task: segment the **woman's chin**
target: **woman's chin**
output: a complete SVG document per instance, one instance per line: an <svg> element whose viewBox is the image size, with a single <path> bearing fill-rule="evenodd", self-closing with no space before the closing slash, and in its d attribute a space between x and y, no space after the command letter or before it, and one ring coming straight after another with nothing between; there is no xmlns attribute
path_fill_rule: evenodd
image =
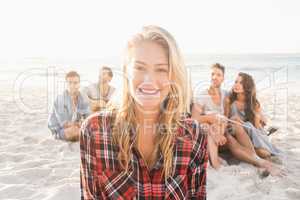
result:
<svg viewBox="0 0 300 200"><path fill-rule="evenodd" d="M151 112L155 113L159 111L160 109L160 102L156 102L152 100L153 101L142 100L140 100L136 103L138 103L138 106L142 111L147 112Z"/></svg>
<svg viewBox="0 0 300 200"><path fill-rule="evenodd" d="M235 93L239 93L241 92L237 89L233 89L233 92Z"/></svg>

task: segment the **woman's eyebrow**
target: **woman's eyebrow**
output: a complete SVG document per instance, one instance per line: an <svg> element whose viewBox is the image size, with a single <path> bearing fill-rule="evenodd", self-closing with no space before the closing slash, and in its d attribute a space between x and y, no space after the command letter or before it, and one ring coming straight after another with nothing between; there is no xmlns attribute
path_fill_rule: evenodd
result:
<svg viewBox="0 0 300 200"><path fill-rule="evenodd" d="M147 65L146 63L142 61L136 60L135 62L136 64Z"/></svg>
<svg viewBox="0 0 300 200"><path fill-rule="evenodd" d="M168 63L157 63L159 64L155 64L155 66L168 66Z"/></svg>
<svg viewBox="0 0 300 200"><path fill-rule="evenodd" d="M158 63L156 64L154 65L156 66L168 66L168 63ZM146 63L142 61L136 60L135 63L143 65L148 65Z"/></svg>

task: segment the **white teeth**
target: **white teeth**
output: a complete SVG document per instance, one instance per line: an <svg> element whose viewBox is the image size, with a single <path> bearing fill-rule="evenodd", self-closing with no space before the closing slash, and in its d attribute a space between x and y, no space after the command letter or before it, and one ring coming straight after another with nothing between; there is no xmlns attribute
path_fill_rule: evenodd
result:
<svg viewBox="0 0 300 200"><path fill-rule="evenodd" d="M141 87L140 91L143 93L151 95L155 94L159 91L157 90L149 89L151 90L147 89L142 89Z"/></svg>

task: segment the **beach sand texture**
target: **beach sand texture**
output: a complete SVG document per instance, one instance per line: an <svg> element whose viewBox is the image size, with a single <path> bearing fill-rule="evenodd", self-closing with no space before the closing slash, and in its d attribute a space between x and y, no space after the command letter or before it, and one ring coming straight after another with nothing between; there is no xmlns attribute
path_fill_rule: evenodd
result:
<svg viewBox="0 0 300 200"><path fill-rule="evenodd" d="M54 140L47 128L47 114L32 114L22 112L15 102L13 98L10 90L1 90L0 107L1 112L0 129L0 199L38 199L57 200L80 199L79 166L80 166L79 147L79 143L70 143ZM296 200L300 199L300 117L300 95L290 95L287 102L278 100L276 105L277 113L276 119L274 119L273 124L282 128L271 137L273 141L284 153L283 163L288 172L287 176L283 178L274 177L260 178L255 168L245 163L222 167L218 172L209 167L208 171L207 190L209 200L217 200L221 199L226 200L256 199L265 200L285 200L287 199ZM35 90L24 91L22 97L28 106L34 109L46 105L47 96L43 91ZM266 108L266 113L270 115L274 114L271 104L272 94L263 94L261 99ZM288 104L289 109L286 120L284 113L280 115L280 111L283 112Z"/></svg>

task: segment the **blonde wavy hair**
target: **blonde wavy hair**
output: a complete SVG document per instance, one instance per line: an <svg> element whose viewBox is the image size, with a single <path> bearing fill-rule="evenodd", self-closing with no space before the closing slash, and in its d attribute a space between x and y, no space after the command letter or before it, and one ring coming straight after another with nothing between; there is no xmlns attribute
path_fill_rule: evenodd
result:
<svg viewBox="0 0 300 200"><path fill-rule="evenodd" d="M125 60L123 68L124 77L123 78L123 96L121 104L115 113L113 131L114 142L119 146L119 153L118 158L121 165L124 170L128 171L130 167L129 165L132 155L131 147L134 145L131 138L133 129L137 127L137 121L135 113L135 102L129 91L129 82L127 70L129 64L131 60L130 50L138 43L144 41L152 41L162 46L165 50L168 56L169 72L169 80L171 81L169 93L161 106L159 121L160 128L158 130L157 137L156 148L161 150L163 157L163 173L165 178L171 176L173 171L173 150L175 134L175 130L180 126L180 121L181 115L189 112L191 95L191 91L190 82L187 77L187 72L183 60L183 58L174 39L167 31L160 27L156 26L144 26L142 31L133 36L128 42L125 55Z"/></svg>

